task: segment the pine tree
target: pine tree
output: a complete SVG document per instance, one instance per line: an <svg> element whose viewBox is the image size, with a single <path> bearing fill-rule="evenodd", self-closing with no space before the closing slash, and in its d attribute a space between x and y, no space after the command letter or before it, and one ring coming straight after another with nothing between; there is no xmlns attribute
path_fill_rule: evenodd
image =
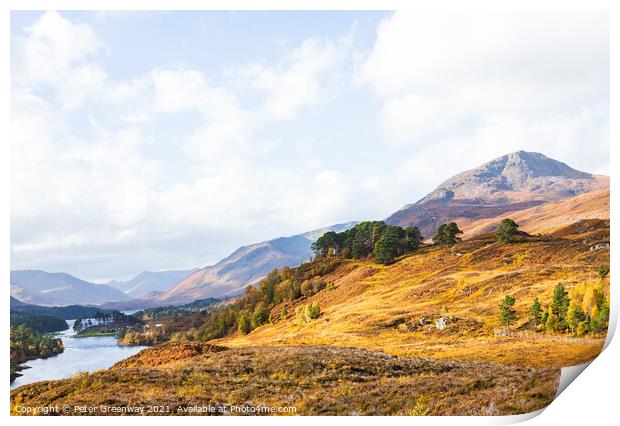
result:
<svg viewBox="0 0 620 426"><path fill-rule="evenodd" d="M573 333L575 333L579 324L585 320L585 315L581 309L578 305L573 305L569 310L567 316L567 323Z"/></svg>
<svg viewBox="0 0 620 426"><path fill-rule="evenodd" d="M305 318L307 322L316 319L320 316L321 311L318 302L315 301L310 303L305 307Z"/></svg>
<svg viewBox="0 0 620 426"><path fill-rule="evenodd" d="M376 243L373 250L375 257L375 262L382 264L386 264L393 263L398 253L398 238L395 231L390 227L384 234Z"/></svg>
<svg viewBox="0 0 620 426"><path fill-rule="evenodd" d="M512 219L506 218L508 219L503 219L496 229L495 234L497 240L503 243L509 243L513 241L518 232L518 226Z"/></svg>
<svg viewBox="0 0 620 426"><path fill-rule="evenodd" d="M509 295L506 295L500 304L499 309L500 312L499 317L501 324L509 328L517 319L516 312L514 308L515 302L515 298Z"/></svg>
<svg viewBox="0 0 620 426"><path fill-rule="evenodd" d="M530 308L529 313L528 319L532 322L533 322L535 326L537 326L542 323L543 312L541 304L537 296Z"/></svg>
<svg viewBox="0 0 620 426"><path fill-rule="evenodd" d="M554 290L550 307L551 309L551 313L555 318L557 323L555 331L561 331L566 330L568 325L566 321L568 310L570 303L570 299L566 290L562 283L558 283L554 289Z"/></svg>
<svg viewBox="0 0 620 426"><path fill-rule="evenodd" d="M248 334L251 330L251 321L249 316L247 312L246 311L242 311L239 315L238 322L238 331L243 334Z"/></svg>
<svg viewBox="0 0 620 426"><path fill-rule="evenodd" d="M411 252L416 251L423 240L420 230L416 227L408 227L404 229L404 234L405 234L403 246L404 252L408 253Z"/></svg>
<svg viewBox="0 0 620 426"><path fill-rule="evenodd" d="M449 223L440 225L438 229L437 233L433 238L433 243L446 246L451 246L461 240L460 235L464 233L460 230L455 222L451 222Z"/></svg>
<svg viewBox="0 0 620 426"><path fill-rule="evenodd" d="M609 267L606 265L600 265L598 269L598 275L600 279L604 279L609 273Z"/></svg>
<svg viewBox="0 0 620 426"><path fill-rule="evenodd" d="M549 305L548 313L547 311L546 316L545 327L547 332L551 333L558 330L559 326L559 322L557 316L553 314L551 305L550 307Z"/></svg>
<svg viewBox="0 0 620 426"><path fill-rule="evenodd" d="M297 314L302 323L309 322L319 317L321 313L319 303L315 301L307 304L298 308Z"/></svg>
<svg viewBox="0 0 620 426"><path fill-rule="evenodd" d="M260 302L255 308L251 318L251 322L252 330L264 324L268 321L269 317L269 312L264 302Z"/></svg>

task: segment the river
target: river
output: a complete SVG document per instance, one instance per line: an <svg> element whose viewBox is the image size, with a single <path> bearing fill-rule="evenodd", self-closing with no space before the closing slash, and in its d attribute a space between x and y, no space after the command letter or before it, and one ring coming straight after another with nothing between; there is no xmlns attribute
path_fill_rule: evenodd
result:
<svg viewBox="0 0 620 426"><path fill-rule="evenodd" d="M70 329L57 334L62 338L64 346L64 353L45 359L37 359L26 362L25 365L30 367L19 372L23 375L18 377L11 384L11 388L38 381L60 379L69 377L81 371L86 371L90 372L111 367L114 363L133 355L142 350L144 346L119 346L115 337L109 336L74 338L73 324L75 320L67 320Z"/></svg>

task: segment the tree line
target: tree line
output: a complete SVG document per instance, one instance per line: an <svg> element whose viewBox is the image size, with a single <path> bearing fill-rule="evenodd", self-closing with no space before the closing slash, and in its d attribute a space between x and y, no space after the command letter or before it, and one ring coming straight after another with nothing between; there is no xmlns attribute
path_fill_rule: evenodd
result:
<svg viewBox="0 0 620 426"><path fill-rule="evenodd" d="M553 290L551 301L545 306L537 296L527 311L527 324L536 331L552 333L570 333L576 336L582 336L589 333L597 333L607 331L610 308L609 296L604 287L602 281L609 272L608 266L602 265L598 271L600 282L595 285L588 283L582 283L575 286L569 292L562 283L558 283ZM505 295L499 306L499 320L501 324L509 328L523 316L515 308L516 299L510 295Z"/></svg>
<svg viewBox="0 0 620 426"><path fill-rule="evenodd" d="M78 333L94 326L106 326L110 325L119 326L132 326L141 323L141 320L135 316L125 314L119 311L104 312L98 311L90 318L77 318L73 325L73 330Z"/></svg>
<svg viewBox="0 0 620 426"><path fill-rule="evenodd" d="M39 333L31 329L24 324L16 326L11 326L10 331L10 370L11 382L19 375L17 372L20 364L31 359L40 358L46 358L60 353L64 351L64 347L61 339L48 334Z"/></svg>
<svg viewBox="0 0 620 426"><path fill-rule="evenodd" d="M190 303L176 306L168 306L147 308L132 314L138 318L160 319L174 317L185 316L189 314L199 312L211 307L222 302L222 300L214 298L207 298L203 299L198 299Z"/></svg>
<svg viewBox="0 0 620 426"><path fill-rule="evenodd" d="M23 324L24 325L33 331L40 333L52 333L67 330L69 327L65 320L61 318L49 315L32 315L22 312L11 310L10 313L10 327L16 327Z"/></svg>
<svg viewBox="0 0 620 426"><path fill-rule="evenodd" d="M418 227L413 226L404 228L394 225L389 225L382 221L365 221L347 230L339 233L332 231L325 233L313 243L311 247L316 257L338 256L347 259L360 259L373 255L376 262L380 264L391 264L400 256L414 252L420 247L424 239ZM435 245L450 247L459 242L463 233L455 222L440 224L432 240ZM518 231L518 226L511 218L506 218L496 227L495 236L501 243L510 243L516 241L518 234L524 234Z"/></svg>
<svg viewBox="0 0 620 426"><path fill-rule="evenodd" d="M337 256L347 259L351 258L356 259L364 258L373 253L376 263L385 264L393 263L397 257L417 250L423 239L419 229L415 227L409 227L403 228L399 226L389 225L382 221L368 221L362 222L347 230L339 233L331 231L324 234L311 245L316 257Z"/></svg>
<svg viewBox="0 0 620 426"><path fill-rule="evenodd" d="M279 270L275 268L263 278L256 287L250 286L246 287L245 294L232 303L215 305L208 309L194 314L189 329L172 331L167 336L152 330L145 330L141 333L126 331L122 342L128 344L150 343L153 339L158 342L163 340L182 341L207 341L235 333L246 334L267 323L273 323L290 317L287 306L288 302L302 300L322 291L329 291L335 287L323 277L335 269L342 261L335 257L321 257L294 268L285 267ZM318 302L310 302L299 307L294 314L299 318L300 323L311 321L316 319L322 314ZM274 309L279 303L283 305L278 311Z"/></svg>

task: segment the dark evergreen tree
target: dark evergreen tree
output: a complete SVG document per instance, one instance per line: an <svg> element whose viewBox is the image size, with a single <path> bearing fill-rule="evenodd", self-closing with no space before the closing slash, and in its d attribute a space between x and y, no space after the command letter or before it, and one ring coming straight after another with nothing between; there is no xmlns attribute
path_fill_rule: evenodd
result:
<svg viewBox="0 0 620 426"><path fill-rule="evenodd" d="M575 305L571 308L570 308L567 314L567 324L571 331L571 332L576 333L579 324L584 321L586 317L584 313L578 305Z"/></svg>
<svg viewBox="0 0 620 426"><path fill-rule="evenodd" d="M375 262L382 264L392 264L399 253L399 241L397 229L390 227L376 243L374 248Z"/></svg>
<svg viewBox="0 0 620 426"><path fill-rule="evenodd" d="M529 310L528 319L536 326L537 326L543 323L543 310L540 302L537 296L534 301Z"/></svg>
<svg viewBox="0 0 620 426"><path fill-rule="evenodd" d="M600 265L598 269L598 275L600 279L604 279L609 273L609 266L605 265Z"/></svg>
<svg viewBox="0 0 620 426"><path fill-rule="evenodd" d="M420 230L416 227L408 227L404 229L404 242L403 240L404 251L407 253L415 251L418 249L423 240Z"/></svg>
<svg viewBox="0 0 620 426"><path fill-rule="evenodd" d="M451 246L461 240L460 236L464 233L460 230L455 222L451 222L449 223L440 225L438 229L437 233L433 238L433 243L446 246Z"/></svg>
<svg viewBox="0 0 620 426"><path fill-rule="evenodd" d="M550 309L550 314L554 317L553 319L555 326L554 331L565 331L568 326L567 321L566 323L568 309L570 304L570 299L567 291L562 283L558 283L554 289Z"/></svg>
<svg viewBox="0 0 620 426"><path fill-rule="evenodd" d="M501 324L509 328L517 319L516 315L516 311L514 308L515 302L515 298L509 295L506 295L500 304L499 309L499 317Z"/></svg>
<svg viewBox="0 0 620 426"><path fill-rule="evenodd" d="M251 320L251 325L253 330L254 329L264 324L268 321L269 315L269 311L265 303L261 302L255 307Z"/></svg>
<svg viewBox="0 0 620 426"><path fill-rule="evenodd" d="M518 234L518 226L511 218L507 218L502 220L500 224L497 227L495 233L497 240L505 244L514 241L514 237Z"/></svg>

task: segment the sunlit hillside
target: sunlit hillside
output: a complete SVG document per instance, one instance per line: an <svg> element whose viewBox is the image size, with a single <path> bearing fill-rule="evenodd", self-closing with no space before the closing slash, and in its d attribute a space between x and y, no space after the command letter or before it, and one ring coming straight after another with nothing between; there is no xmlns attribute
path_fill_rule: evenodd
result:
<svg viewBox="0 0 620 426"><path fill-rule="evenodd" d="M534 234L551 232L555 229L574 223L576 218L603 219L610 220L610 192L608 188L602 190L584 193L564 200L554 201L508 214L512 219L519 223L521 230ZM464 232L465 238L486 233L494 230L498 222L497 218L472 221L458 221ZM605 178L599 177L599 181Z"/></svg>
<svg viewBox="0 0 620 426"><path fill-rule="evenodd" d="M319 272L326 286L312 294L272 306L268 322L241 335L241 312L231 335L207 342L196 341L200 330L216 325L221 317L197 314L186 317L188 329L167 335L172 342L156 345L108 369L63 380L38 382L16 388L11 394L12 411L17 405L36 406L59 404L73 407L110 405L127 407L162 406L167 411L153 414L191 414L191 407L209 405L225 411L205 414L249 414L230 410L263 407L288 407L296 414L481 415L526 413L545 407L555 397L560 367L582 363L600 353L606 330L590 330L582 335L533 328L527 312L537 297L546 311L558 282L565 286L568 296L593 320L601 300L607 303L609 287L609 220L583 220L553 232L535 236L522 233L511 243L503 244L490 234L457 243L451 247L425 246L387 266L376 264L373 259L355 260L327 257L288 271L289 276ZM506 295L514 296L517 319L508 328L500 324L499 305ZM248 303L265 289L262 285L234 303ZM311 305L320 307L308 321L299 310Z"/></svg>
<svg viewBox="0 0 620 426"><path fill-rule="evenodd" d="M559 377L558 369L533 369L469 362L423 360L390 356L380 352L354 348L319 346L254 347L227 349L202 343L167 344L147 350L109 369L89 374L79 374L67 380L41 382L21 387L12 392L11 412L17 415L16 405L39 406L56 405L74 407L156 407L157 411L130 412L130 414L184 415L193 414L362 415L493 415L525 413L543 408L553 400ZM67 414L109 414L100 411L85 413L71 408ZM262 408L277 408L283 411L251 411ZM196 407L209 407L214 411L197 411Z"/></svg>
<svg viewBox="0 0 620 426"><path fill-rule="evenodd" d="M262 326L246 336L236 335L215 342L228 347L263 345L305 344L323 344L339 346L353 346L384 351L391 354L440 359L479 360L518 365L557 367L578 364L593 358L602 349L603 337L578 338L526 332L527 310L537 296L545 307L550 301L553 289L561 281L569 290L577 285L608 289L608 278L600 279L597 274L598 267L609 263L609 221L587 219L548 235L524 237L522 241L503 245L490 235L461 242L451 248L426 247L390 266L377 265L371 261L342 260L341 265L324 279L333 282L333 290L324 290L307 299L288 304L287 311L294 312L297 306L313 301L319 302L323 314L316 320L303 324L295 315ZM503 334L498 317L498 306L505 295L515 296L518 319L509 338L498 334ZM271 310L276 319L281 308L280 304ZM446 324L442 330L438 328L436 322L441 319Z"/></svg>

